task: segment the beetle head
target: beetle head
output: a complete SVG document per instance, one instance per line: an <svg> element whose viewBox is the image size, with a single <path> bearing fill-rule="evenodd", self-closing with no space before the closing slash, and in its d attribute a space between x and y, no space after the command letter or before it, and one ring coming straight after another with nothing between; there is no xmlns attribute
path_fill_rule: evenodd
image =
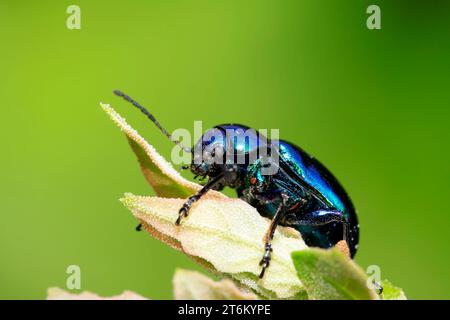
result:
<svg viewBox="0 0 450 320"><path fill-rule="evenodd" d="M214 176L223 171L223 168L225 160L225 138L223 133L216 127L205 132L201 139L196 143L192 149L193 156L190 169L195 175L204 177L205 176Z"/></svg>

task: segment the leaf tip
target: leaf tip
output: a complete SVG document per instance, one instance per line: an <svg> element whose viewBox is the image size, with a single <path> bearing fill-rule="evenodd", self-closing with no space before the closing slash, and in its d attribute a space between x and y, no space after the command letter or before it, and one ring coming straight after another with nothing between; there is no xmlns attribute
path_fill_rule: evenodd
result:
<svg viewBox="0 0 450 320"><path fill-rule="evenodd" d="M130 209L135 207L137 203L135 194L129 193L125 193L124 196L119 199L120 202L126 207Z"/></svg>

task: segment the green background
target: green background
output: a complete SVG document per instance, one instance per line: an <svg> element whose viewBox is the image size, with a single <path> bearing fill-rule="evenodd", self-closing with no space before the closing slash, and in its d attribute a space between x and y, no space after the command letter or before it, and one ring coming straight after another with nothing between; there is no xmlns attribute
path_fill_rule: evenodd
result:
<svg viewBox="0 0 450 320"><path fill-rule="evenodd" d="M172 298L171 279L176 267L199 269L188 258L158 242L146 234L134 232L136 221L117 200L123 193L152 194L140 172L135 158L121 133L100 109L99 101L110 103L164 155L169 158L172 146L142 115L111 93L111 89L120 88L148 106L169 130L182 127L193 130L193 120L204 120L204 128L226 122L243 123L255 128L279 128L282 137L298 144L322 161L343 183L357 207L361 226L361 241L356 261L364 267L374 264L381 266L382 277L403 288L409 298L450 298L449 131L450 5L448 1L166 1L11 1L0 0L0 55L1 141L0 298L46 298L46 288L53 286L65 287L67 266L73 264L81 266L83 289L111 296L128 289L154 299ZM373 3L379 4L382 12L382 30L368 30L366 8ZM81 7L81 30L67 30L66 9L72 3Z"/></svg>

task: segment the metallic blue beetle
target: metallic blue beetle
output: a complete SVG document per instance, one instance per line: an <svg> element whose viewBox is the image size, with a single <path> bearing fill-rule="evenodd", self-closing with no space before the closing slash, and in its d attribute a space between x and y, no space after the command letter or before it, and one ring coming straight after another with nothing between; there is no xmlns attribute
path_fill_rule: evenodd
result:
<svg viewBox="0 0 450 320"><path fill-rule="evenodd" d="M277 225L289 226L298 230L307 245L325 248L331 247L341 240L346 240L352 258L358 249L359 227L354 207L350 199L335 177L318 161L294 144L281 140L272 142L264 136L246 126L230 124L219 125L207 131L199 141L191 148L181 146L180 142L174 139L145 108L124 93L116 90L115 94L130 102L148 116L166 136L185 150L192 153L193 159L190 168L194 175L209 179L200 191L188 198L180 210L176 224L180 224L182 218L187 216L192 205L211 189L220 190L227 186L236 189L238 196L257 209L261 215L271 219L271 224L265 236L265 250L260 263L262 267L260 279L269 265L272 249L271 242ZM269 168L274 169L270 175L263 172Z"/></svg>

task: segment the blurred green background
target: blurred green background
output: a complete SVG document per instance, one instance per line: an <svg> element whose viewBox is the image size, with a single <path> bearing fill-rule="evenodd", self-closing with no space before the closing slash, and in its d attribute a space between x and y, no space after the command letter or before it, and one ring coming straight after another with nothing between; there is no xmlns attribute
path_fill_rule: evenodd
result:
<svg viewBox="0 0 450 320"><path fill-rule="evenodd" d="M343 183L358 209L361 228L361 241L356 261L364 267L374 264L381 266L382 276L403 288L409 298L450 298L449 132L450 100L450 1L229 1L34 1L0 0L0 50L1 144L0 298L46 298L46 288L53 286L65 287L67 266L73 264L81 266L83 289L111 296L128 289L154 299L172 298L171 279L176 267L199 269L193 262L147 235L133 231L137 222L117 200L123 193L152 194L140 172L135 158L121 133L100 109L99 101L110 103L164 155L169 158L172 146L141 114L110 92L118 87L149 107L169 130L182 127L193 130L193 120L204 120L204 128L226 122L243 123L255 128L279 128L282 137L298 144L321 160ZM368 30L366 8L375 2L382 8L382 30ZM66 9L71 3L81 7L81 30L68 30Z"/></svg>

